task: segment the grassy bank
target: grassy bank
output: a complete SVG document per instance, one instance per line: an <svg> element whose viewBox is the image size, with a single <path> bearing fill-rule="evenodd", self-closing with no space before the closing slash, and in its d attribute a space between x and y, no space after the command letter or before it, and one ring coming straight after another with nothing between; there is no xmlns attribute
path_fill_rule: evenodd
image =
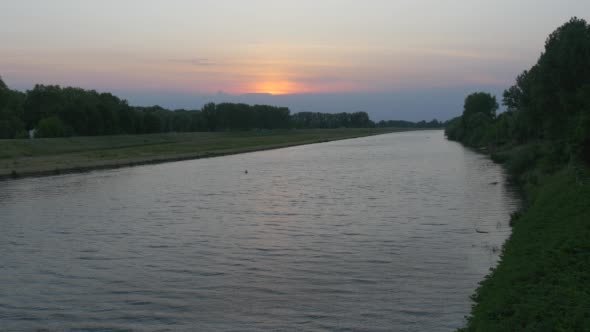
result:
<svg viewBox="0 0 590 332"><path fill-rule="evenodd" d="M38 139L31 140L23 139L0 140L0 179L4 178L46 175L106 168L110 168L151 163L209 157L313 143L387 133L404 130L388 128L373 128L371 129L321 129L227 132L170 133L164 134L109 136Z"/></svg>
<svg viewBox="0 0 590 332"><path fill-rule="evenodd" d="M501 262L483 282L473 297L476 303L464 331L590 331L590 174L586 167L572 164L560 165L552 160L551 147L535 144L506 150L495 155L495 159L504 163L511 176L522 186L527 205L520 214L513 217L513 231L503 250Z"/></svg>

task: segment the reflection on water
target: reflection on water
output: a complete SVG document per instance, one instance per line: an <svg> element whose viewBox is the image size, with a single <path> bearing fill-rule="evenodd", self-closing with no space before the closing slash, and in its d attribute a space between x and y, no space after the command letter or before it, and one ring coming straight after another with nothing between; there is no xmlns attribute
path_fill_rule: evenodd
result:
<svg viewBox="0 0 590 332"><path fill-rule="evenodd" d="M4 329L149 330L292 330L447 331L461 326L470 308L469 296L497 259L497 250L509 234L508 216L517 206L516 195L506 187L501 168L485 158L444 139L442 131L400 133L224 157L80 174L0 182L0 320Z"/></svg>

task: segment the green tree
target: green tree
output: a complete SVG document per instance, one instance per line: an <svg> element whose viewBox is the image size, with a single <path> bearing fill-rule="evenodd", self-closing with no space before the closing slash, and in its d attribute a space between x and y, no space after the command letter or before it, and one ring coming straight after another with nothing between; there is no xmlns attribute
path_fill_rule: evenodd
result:
<svg viewBox="0 0 590 332"><path fill-rule="evenodd" d="M37 136L46 138L57 137L62 137L66 136L66 128L63 122L56 116L52 116L47 118L40 120L37 126Z"/></svg>
<svg viewBox="0 0 590 332"><path fill-rule="evenodd" d="M56 85L51 85L47 86L43 85L37 85L31 90L27 91L27 94L24 105L23 113L24 120L28 129L33 129L39 122L42 119L57 115L63 113L64 105L65 105L64 98L61 87Z"/></svg>
<svg viewBox="0 0 590 332"><path fill-rule="evenodd" d="M0 76L0 138L14 138L26 136L25 125L22 120L23 112L23 105L25 96L21 92L10 90Z"/></svg>
<svg viewBox="0 0 590 332"><path fill-rule="evenodd" d="M497 102L496 97L488 93L482 92L477 92L469 95L465 98L463 117L468 118L475 114L480 113L489 118L490 120L495 118L497 110L499 106Z"/></svg>
<svg viewBox="0 0 590 332"><path fill-rule="evenodd" d="M498 108L498 104L495 97L488 93L482 92L477 92L467 96L465 100L463 113L461 117L454 119L447 125L446 134L449 139L461 141L470 146L483 146L492 143L495 139L493 123L496 118L496 112Z"/></svg>
<svg viewBox="0 0 590 332"><path fill-rule="evenodd" d="M503 95L503 103L509 111L496 117L497 104L494 97L485 93L472 94L466 97L463 115L458 119L448 123L446 131L448 137L473 145L488 143L525 143L529 141L544 141L545 146L551 146L560 163L570 151L586 160L590 159L590 74L590 26L586 21L574 17L551 33L545 44L545 49L535 65L518 76L514 85L506 90Z"/></svg>
<svg viewBox="0 0 590 332"><path fill-rule="evenodd" d="M215 131L217 128L217 126L216 105L213 103L209 103L205 105L204 105L201 111L205 121L207 123L207 127L209 131Z"/></svg>
<svg viewBox="0 0 590 332"><path fill-rule="evenodd" d="M1 76L0 77L0 90L8 90L8 88L4 81L3 80Z"/></svg>
<svg viewBox="0 0 590 332"><path fill-rule="evenodd" d="M144 114L144 132L147 133L155 133L160 132L161 122L160 118L157 116L156 112L152 111L149 111Z"/></svg>
<svg viewBox="0 0 590 332"><path fill-rule="evenodd" d="M564 133L571 133L575 126L575 122L565 120L581 111L577 102L578 90L584 85L590 83L590 28L584 20L575 17L554 31L548 38L545 44L545 51L538 60L539 75L535 78L533 96L536 106L542 113L544 136L554 139L562 137Z"/></svg>
<svg viewBox="0 0 590 332"><path fill-rule="evenodd" d="M580 111L577 117L577 121L575 131L574 129L573 146L574 152L582 158L586 163L590 164L590 83L579 89L578 94L578 99L580 106Z"/></svg>
<svg viewBox="0 0 590 332"><path fill-rule="evenodd" d="M26 136L25 126L23 121L17 116L13 110L5 108L0 109L0 139L4 139L19 138Z"/></svg>

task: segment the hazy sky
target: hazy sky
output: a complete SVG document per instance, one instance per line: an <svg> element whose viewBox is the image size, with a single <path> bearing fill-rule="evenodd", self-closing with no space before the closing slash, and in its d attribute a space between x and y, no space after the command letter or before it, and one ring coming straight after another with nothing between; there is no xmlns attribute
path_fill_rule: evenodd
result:
<svg viewBox="0 0 590 332"><path fill-rule="evenodd" d="M0 0L0 73L8 85L22 90L29 89L36 83L68 85L113 92L135 104L158 104L169 107L199 108L206 101L240 101L278 104L291 107L293 111L368 111L375 119L446 119L459 113L465 93L481 89L496 93L512 84L514 77L535 62L549 33L573 16L585 18L590 14L590 0L503 0L489 1L467 0L425 0L421 1L375 0L256 0L215 1L181 0Z"/></svg>

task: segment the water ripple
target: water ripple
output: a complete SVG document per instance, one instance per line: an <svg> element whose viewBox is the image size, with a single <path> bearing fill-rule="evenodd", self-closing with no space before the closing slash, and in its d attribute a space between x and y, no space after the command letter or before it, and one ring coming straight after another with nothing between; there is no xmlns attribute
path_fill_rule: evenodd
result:
<svg viewBox="0 0 590 332"><path fill-rule="evenodd" d="M505 185L502 169L485 158L444 139L442 132L428 131L386 135L224 157L95 172L2 182L0 194L0 317L2 330L79 331L252 331L269 330L350 331L449 331L461 326L470 307L469 295L497 260L502 243L510 233L509 214L518 207L515 193Z"/></svg>

